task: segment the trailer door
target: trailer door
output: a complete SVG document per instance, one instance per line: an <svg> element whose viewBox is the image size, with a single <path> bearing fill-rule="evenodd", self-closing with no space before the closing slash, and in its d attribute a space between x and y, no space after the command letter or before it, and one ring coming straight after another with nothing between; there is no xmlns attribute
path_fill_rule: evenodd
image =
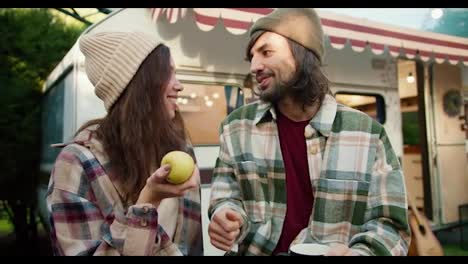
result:
<svg viewBox="0 0 468 264"><path fill-rule="evenodd" d="M434 64L432 67L432 89L434 112L435 148L436 154L435 159L440 199L439 204L441 211L441 219L443 223L450 223L458 221L458 206L462 204L468 203L468 186L467 163L465 151L465 133L461 127L464 123L463 116L463 110L461 68L446 64Z"/></svg>

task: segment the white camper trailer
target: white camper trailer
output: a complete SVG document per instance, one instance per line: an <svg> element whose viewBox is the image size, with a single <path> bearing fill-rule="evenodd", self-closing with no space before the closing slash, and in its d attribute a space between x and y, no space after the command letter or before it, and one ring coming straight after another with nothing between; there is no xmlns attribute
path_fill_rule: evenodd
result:
<svg viewBox="0 0 468 264"><path fill-rule="evenodd" d="M331 81L337 100L367 113L383 124L389 135L392 144L403 165L408 190L415 199L418 207L423 210L436 228L458 222L458 207L468 202L468 181L464 129L465 124L463 108L459 101L462 97L463 86L468 86L468 39L400 28L322 11L318 13L322 20L326 37L325 69ZM195 153L202 177L202 202L205 249L207 255L215 255L223 253L212 247L207 236L207 211L211 173L218 153L218 130L220 122L232 109L256 99L250 88L249 65L244 60L244 49L248 39L246 31L253 21L273 10L269 8L237 9L210 9L196 8L152 9L143 8L139 9L117 9L100 22L88 28L84 34L94 34L101 31L125 31L136 30L155 35L170 48L176 64L177 76L184 86L179 105L188 130L195 145ZM48 174L58 152L50 148L50 144L70 140L75 132L85 121L106 115L103 104L94 94L94 89L83 70L84 57L79 50L78 41L50 75L44 87L44 124L43 157L40 170ZM415 81L407 81L408 75L415 77Z"/></svg>

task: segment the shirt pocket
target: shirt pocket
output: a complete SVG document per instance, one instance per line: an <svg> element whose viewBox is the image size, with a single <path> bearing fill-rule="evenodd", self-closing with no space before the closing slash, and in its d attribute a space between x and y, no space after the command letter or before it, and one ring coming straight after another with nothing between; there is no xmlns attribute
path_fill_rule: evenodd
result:
<svg viewBox="0 0 468 264"><path fill-rule="evenodd" d="M267 174L261 170L261 169L254 161L245 161L236 163L236 168L235 168L245 209L247 214L251 221L256 222L264 222L268 204L268 181Z"/></svg>
<svg viewBox="0 0 468 264"><path fill-rule="evenodd" d="M367 205L367 201L370 182L357 180L343 180L319 178L315 185L315 200L313 212L313 221L329 224L335 224L342 223L356 225L358 226L364 224L364 217Z"/></svg>

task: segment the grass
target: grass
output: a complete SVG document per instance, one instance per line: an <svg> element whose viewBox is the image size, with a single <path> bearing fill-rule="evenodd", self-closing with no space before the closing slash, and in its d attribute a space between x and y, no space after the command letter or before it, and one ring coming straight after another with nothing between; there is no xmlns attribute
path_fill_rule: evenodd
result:
<svg viewBox="0 0 468 264"><path fill-rule="evenodd" d="M0 234L8 234L12 232L13 232L13 225L9 220L4 218L0 218Z"/></svg>
<svg viewBox="0 0 468 264"><path fill-rule="evenodd" d="M466 249L462 249L459 244L449 244L447 245L442 245L444 250L445 256L468 256L468 248Z"/></svg>
<svg viewBox="0 0 468 264"><path fill-rule="evenodd" d="M12 223L7 219L0 219L0 235L5 235L14 232L14 227ZM38 218L37 223L37 228L38 232L46 232L46 231L42 223L41 224Z"/></svg>
<svg viewBox="0 0 468 264"><path fill-rule="evenodd" d="M9 234L13 232L14 228L13 224L10 220L6 211L5 210L3 206L1 206L0 209L0 235Z"/></svg>

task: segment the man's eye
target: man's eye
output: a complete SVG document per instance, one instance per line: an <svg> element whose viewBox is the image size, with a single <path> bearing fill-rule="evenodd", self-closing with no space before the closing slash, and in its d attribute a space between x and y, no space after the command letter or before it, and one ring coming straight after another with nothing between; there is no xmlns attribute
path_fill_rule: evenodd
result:
<svg viewBox="0 0 468 264"><path fill-rule="evenodd" d="M272 51L270 50L265 50L264 52L263 50L263 55L266 56L270 56L272 53Z"/></svg>

